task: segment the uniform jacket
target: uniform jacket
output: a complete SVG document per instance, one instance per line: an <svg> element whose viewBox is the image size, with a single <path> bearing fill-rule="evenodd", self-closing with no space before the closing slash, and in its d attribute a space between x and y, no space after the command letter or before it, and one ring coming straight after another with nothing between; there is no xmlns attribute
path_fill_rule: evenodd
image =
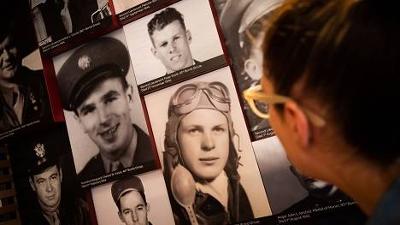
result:
<svg viewBox="0 0 400 225"><path fill-rule="evenodd" d="M64 27L60 13L64 5L63 0L57 0L55 1L47 1L43 4L39 5L45 24L47 35L52 37L53 41L55 41L67 35L67 31ZM91 14L95 12L98 8L97 1L95 0L70 0L69 3L68 8L70 15L73 29L72 32L76 32L82 29L91 25Z"/></svg>
<svg viewBox="0 0 400 225"><path fill-rule="evenodd" d="M7 131L17 126L30 122L37 120L41 118L48 112L48 97L47 93L43 74L43 70L34 71L29 69L25 67L21 67L15 76L14 80L16 84L18 84L20 92L24 98L24 103L22 117L22 124L18 120L16 115L13 110L13 108L6 103L4 98L0 91L0 133Z"/></svg>
<svg viewBox="0 0 400 225"><path fill-rule="evenodd" d="M225 210L223 205L216 199L209 194L196 191L195 201L193 206L199 225L221 225L235 223L250 220L254 218L253 212L248 198L241 184L237 181L230 180L228 187L228 214ZM173 209L174 217L176 225L183 225L190 224L190 221L186 212L175 200L171 193L170 194L171 204Z"/></svg>
<svg viewBox="0 0 400 225"><path fill-rule="evenodd" d="M142 130L137 126L133 125L137 132L138 136L138 141L136 149L133 160L133 166L137 165L141 165L142 163L147 162L154 160L153 157L152 148L150 142L149 136ZM101 157L99 152L96 156L92 157L90 161L87 163L83 169L78 175L80 181L84 181L99 177L100 177L106 174L102 158Z"/></svg>
<svg viewBox="0 0 400 225"><path fill-rule="evenodd" d="M73 201L68 203L61 201L59 209L59 215L60 225L90 225L88 209L87 203L78 198ZM38 206L32 211L30 215L29 220L25 221L26 224L33 225L50 225L44 216L39 206Z"/></svg>

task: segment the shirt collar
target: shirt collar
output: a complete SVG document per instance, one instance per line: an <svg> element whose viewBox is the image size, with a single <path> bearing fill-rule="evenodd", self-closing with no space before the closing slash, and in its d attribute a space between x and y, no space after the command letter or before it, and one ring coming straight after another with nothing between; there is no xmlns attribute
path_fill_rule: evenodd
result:
<svg viewBox="0 0 400 225"><path fill-rule="evenodd" d="M134 155L136 151L137 143L138 136L135 127L133 127L133 135L130 143L127 150L125 152L117 161L119 161L125 169L126 168L131 167L133 163L133 161ZM111 164L116 161L111 160L106 157L102 154L100 154L102 159L103 163L106 173L110 173L111 171Z"/></svg>

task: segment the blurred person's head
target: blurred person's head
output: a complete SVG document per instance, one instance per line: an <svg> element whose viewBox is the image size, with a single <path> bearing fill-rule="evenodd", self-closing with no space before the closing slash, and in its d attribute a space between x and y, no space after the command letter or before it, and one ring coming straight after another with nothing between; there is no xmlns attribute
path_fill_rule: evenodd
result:
<svg viewBox="0 0 400 225"><path fill-rule="evenodd" d="M264 44L264 74L262 78L263 100L269 103L270 123L284 146L290 161L304 175L333 183L359 201L365 212L370 213L385 190L400 173L399 158L400 139L397 128L400 124L398 117L400 110L392 106L399 97L398 87L400 83L398 58L400 58L398 15L389 5L374 1L337 0L333 1L304 1L294 0L285 2L267 32ZM377 183L369 186L374 191L363 197L356 191L360 181ZM379 181L362 176L362 174L375 174Z"/></svg>

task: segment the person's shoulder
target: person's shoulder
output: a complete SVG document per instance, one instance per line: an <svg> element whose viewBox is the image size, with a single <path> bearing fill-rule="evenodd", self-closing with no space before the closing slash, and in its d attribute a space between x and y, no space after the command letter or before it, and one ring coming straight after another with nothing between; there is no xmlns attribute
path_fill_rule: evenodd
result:
<svg viewBox="0 0 400 225"><path fill-rule="evenodd" d="M146 134L144 130L143 130L138 126L136 124L132 124L136 131L137 131L138 135L138 137L144 137L148 139L149 137L150 136Z"/></svg>
<svg viewBox="0 0 400 225"><path fill-rule="evenodd" d="M60 221L62 221L62 225L63 224L86 225L89 224L90 219L89 212L89 205L82 199L80 197L70 196L67 201L62 201L59 209L60 213Z"/></svg>
<svg viewBox="0 0 400 225"><path fill-rule="evenodd" d="M137 144L137 148L136 152L134 156L134 163L137 162L145 162L149 161L154 160L153 156L152 147L149 135L146 134L141 128L134 124L133 125L137 133L138 139Z"/></svg>
<svg viewBox="0 0 400 225"><path fill-rule="evenodd" d="M17 80L22 83L25 84L30 85L34 85L40 83L41 85L44 79L43 70L33 70L27 67L23 66L21 66L17 75Z"/></svg>
<svg viewBox="0 0 400 225"><path fill-rule="evenodd" d="M88 203L80 198L76 198L75 201L75 207L79 214L83 216L84 217L88 217L89 210L89 206Z"/></svg>
<svg viewBox="0 0 400 225"><path fill-rule="evenodd" d="M101 158L100 154L96 154L98 155L93 156L86 164L83 169L79 172L78 176L81 181L100 176L105 174L104 166Z"/></svg>
<svg viewBox="0 0 400 225"><path fill-rule="evenodd" d="M240 219L241 221L245 220L249 220L254 218L254 214L252 209L251 204L246 192L243 187L241 183L239 182L238 194L234 194L233 198L238 197L238 199L233 199L234 204L237 204L240 212L242 212L241 213L237 215Z"/></svg>

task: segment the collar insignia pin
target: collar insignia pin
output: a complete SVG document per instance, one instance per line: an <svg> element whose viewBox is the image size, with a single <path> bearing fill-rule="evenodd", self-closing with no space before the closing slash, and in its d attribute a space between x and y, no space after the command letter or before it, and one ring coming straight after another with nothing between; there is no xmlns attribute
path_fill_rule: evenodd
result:
<svg viewBox="0 0 400 225"><path fill-rule="evenodd" d="M80 57L78 61L78 66L81 70L85 70L89 68L91 65L91 61L92 61L90 57L86 55L84 55Z"/></svg>
<svg viewBox="0 0 400 225"><path fill-rule="evenodd" d="M43 144L39 143L34 147L34 149L36 156L40 158L44 158L46 153L45 149Z"/></svg>

